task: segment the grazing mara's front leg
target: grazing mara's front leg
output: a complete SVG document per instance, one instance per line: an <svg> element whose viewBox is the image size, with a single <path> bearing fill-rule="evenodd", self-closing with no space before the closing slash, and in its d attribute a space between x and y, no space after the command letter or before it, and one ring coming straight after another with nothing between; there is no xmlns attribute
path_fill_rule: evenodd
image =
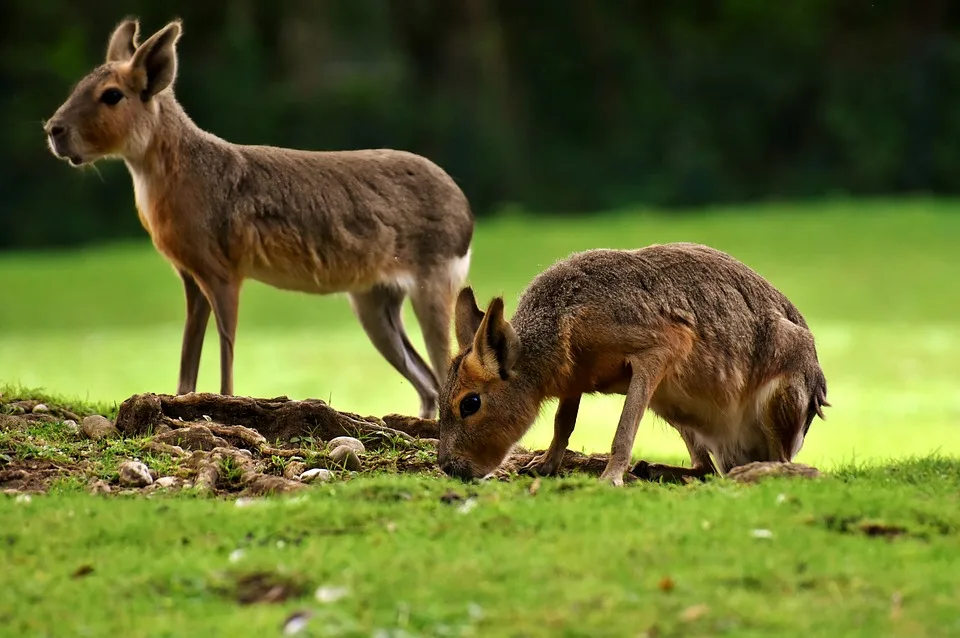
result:
<svg viewBox="0 0 960 638"><path fill-rule="evenodd" d="M203 292L212 308L218 329L220 346L221 380L221 395L233 395L233 367L235 336L237 327L240 286L240 280L228 280L217 279L203 280L197 279L197 283Z"/></svg>
<svg viewBox="0 0 960 638"><path fill-rule="evenodd" d="M196 388L202 349L205 333L211 310L211 306L193 277L185 271L177 270L183 282L186 300L186 317L183 335L180 368L177 393L179 395L194 392Z"/></svg>
<svg viewBox="0 0 960 638"><path fill-rule="evenodd" d="M663 363L657 357L645 354L646 364L637 357L630 360L632 375L627 391L623 409L618 424L611 450L611 455L600 479L611 483L615 486L622 486L624 473L629 469L634 442L640 421L647 407L655 386L662 376Z"/></svg>
<svg viewBox="0 0 960 638"><path fill-rule="evenodd" d="M385 286L376 286L367 291L350 293L349 297L353 308L363 328L373 344L389 363L415 387L421 399L420 417L425 419L434 418L437 408L438 384L428 365L413 348L404 332L401 315L401 308L405 293L396 288Z"/></svg>
<svg viewBox="0 0 960 638"><path fill-rule="evenodd" d="M571 435L574 430L581 398L581 394L571 397L567 397L560 400L554 420L554 435L548 450L545 454L537 456L521 469L520 473L530 473L543 476L550 476L556 474L559 470Z"/></svg>

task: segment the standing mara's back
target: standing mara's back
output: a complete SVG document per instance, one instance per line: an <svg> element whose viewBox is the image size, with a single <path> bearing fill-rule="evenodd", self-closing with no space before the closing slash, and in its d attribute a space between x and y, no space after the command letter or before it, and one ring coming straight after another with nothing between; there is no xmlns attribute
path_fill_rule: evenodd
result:
<svg viewBox="0 0 960 638"><path fill-rule="evenodd" d="M393 150L321 152L232 144L196 127L176 100L172 89L177 70L176 44L181 34L180 22L173 22L139 45L137 21L125 20L113 31L104 64L87 75L44 127L52 153L78 167L105 157L122 157L131 173L139 216L159 252L168 259L182 278L187 304L177 393L195 391L205 328L212 309L220 337L222 394L233 393L233 358L240 289L244 279L252 278L278 288L320 294L347 292L357 317L375 347L416 388L421 400L420 415L429 418L435 414L439 380L449 364L449 332L455 297L468 272L474 220L464 193L441 168L419 155ZM420 324L432 367L413 349L401 322L401 305L408 294Z"/></svg>
<svg viewBox="0 0 960 638"><path fill-rule="evenodd" d="M698 244L676 243L631 250L590 250L559 262L535 278L523 294L511 322L504 319L502 298L493 299L486 312L480 310L469 287L458 296L455 330L460 347L441 390L439 462L446 472L463 477L479 477L495 469L533 422L544 400L559 398L554 437L549 450L527 468L541 474L557 473L577 416L582 394L595 392L627 395L603 479L619 484L627 470L640 418L648 407L679 431L691 455L692 469L647 464L645 472L654 477L700 476L753 461L790 461L799 451L812 421L826 404L826 381L819 365L813 337L800 313L788 299L757 273L725 253Z"/></svg>

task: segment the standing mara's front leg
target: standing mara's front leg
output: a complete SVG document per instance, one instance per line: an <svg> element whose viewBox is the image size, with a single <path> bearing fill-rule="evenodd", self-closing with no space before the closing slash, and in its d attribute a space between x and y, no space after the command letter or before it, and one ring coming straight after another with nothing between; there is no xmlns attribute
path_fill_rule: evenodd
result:
<svg viewBox="0 0 960 638"><path fill-rule="evenodd" d="M235 337L238 319L238 311L241 282L239 278L227 280L212 278L197 281L212 307L218 329L220 344L221 382L221 395L233 395L233 366Z"/></svg>
<svg viewBox="0 0 960 638"><path fill-rule="evenodd" d="M536 457L521 469L521 473L530 473L545 476L555 475L559 470L571 435L575 427L580 401L582 395L578 394L571 397L567 397L560 400L555 417L553 438L549 448L545 454Z"/></svg>
<svg viewBox="0 0 960 638"><path fill-rule="evenodd" d="M194 278L186 271L178 270L184 286L186 305L186 317L182 342L181 360L177 391L178 395L194 392L196 388L203 343L211 309L210 305Z"/></svg>

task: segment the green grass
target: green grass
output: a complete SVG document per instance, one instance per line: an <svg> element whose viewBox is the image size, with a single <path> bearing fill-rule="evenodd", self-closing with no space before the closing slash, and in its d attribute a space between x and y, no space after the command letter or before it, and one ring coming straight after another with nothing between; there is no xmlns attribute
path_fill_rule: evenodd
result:
<svg viewBox="0 0 960 638"><path fill-rule="evenodd" d="M481 299L504 293L509 313L527 281L559 257L590 247L630 247L675 240L699 241L729 251L762 273L796 302L815 333L833 404L825 423L816 423L798 460L829 470L818 480L771 479L752 486L721 479L680 487L636 483L618 490L581 476L542 481L534 495L530 478L470 485L391 472L387 453L382 468L288 496L236 502L196 494L96 497L84 493L87 480L115 480L117 462L136 456L163 475L178 472L177 460L142 453L140 440L85 441L57 422L0 431L0 472L9 458L61 463L83 458L82 472L56 482L48 494L0 499L0 635L21 636L175 636L282 635L283 620L297 610L313 614L301 636L951 636L960 634L960 563L960 298L957 294L960 202L908 200L752 207L668 216L632 211L585 219L502 216L478 224L471 278ZM0 255L0 393L28 395L82 414L107 413L131 393L174 389L183 309L178 280L148 244L130 244L63 253ZM374 352L342 299L296 295L249 283L243 295L236 367L237 393L325 398L341 409L372 414L416 411L415 392ZM622 400L611 396L585 400L572 449L608 450ZM641 427L636 453L650 460L682 459L682 444L669 428L648 418ZM201 389L217 389L215 333L211 327L201 373ZM253 580L288 598L277 604L241 604ZM539 448L549 442L551 415L546 412L525 443ZM408 310L414 343L423 344ZM322 603L317 589L340 598ZM277 474L287 461L272 459Z"/></svg>
<svg viewBox="0 0 960 638"><path fill-rule="evenodd" d="M832 476L810 481L771 480L751 487L720 480L690 487L635 485L619 490L577 477L547 481L531 496L529 479L472 486L408 476L383 476L319 487L293 497L262 499L240 508L234 501L186 498L106 498L58 492L0 505L0 571L8 585L0 589L0 625L9 636L274 636L290 613L306 610L314 615L300 636L954 636L960 634L960 590L955 579L960 565L960 462L931 458L888 467L840 467ZM240 579L263 573L282 588L288 583L293 597L278 604L239 604L235 599ZM327 602L316 600L317 588L342 598ZM442 499L452 489L460 500Z"/></svg>
<svg viewBox="0 0 960 638"><path fill-rule="evenodd" d="M802 310L815 333L833 407L825 423L816 423L798 460L826 466L858 460L878 460L938 450L952 455L960 452L956 427L960 414L960 297L956 293L960 272L956 240L960 233L960 202L919 200L755 206L669 215L627 210L589 218L530 217L511 213L478 222L471 278L481 300L504 293L510 313L521 290L534 275L568 253L592 247L630 247L675 240L699 241L731 252L780 287ZM0 255L0 382L47 388L55 393L113 403L142 391L170 392L175 388L184 308L179 280L148 243L137 243L62 253ZM321 297L278 291L250 281L243 293L236 359L236 392L254 396L322 397L341 409L371 414L415 413L418 403L413 389L372 349L342 296ZM590 451L608 449L622 402L620 397L597 397L586 400L570 447ZM676 434L650 417L642 425L635 452L648 457L680 457L684 451ZM211 321L201 369L200 389L215 390L219 387L216 336ZM544 446L551 436L551 406L526 440L531 445ZM418 348L423 345L412 314L407 307L408 326Z"/></svg>

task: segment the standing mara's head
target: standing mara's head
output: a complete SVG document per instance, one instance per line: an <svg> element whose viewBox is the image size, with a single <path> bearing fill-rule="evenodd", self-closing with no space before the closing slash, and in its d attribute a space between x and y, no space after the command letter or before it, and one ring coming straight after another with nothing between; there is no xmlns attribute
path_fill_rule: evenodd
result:
<svg viewBox="0 0 960 638"><path fill-rule="evenodd" d="M144 42L138 45L139 26L136 20L128 19L118 24L109 41L105 63L93 70L77 84L69 98L43 126L53 155L67 160L74 166L90 163L107 156L135 158L144 154L156 124L158 111L155 96L173 85L177 69L176 45L181 33L180 21L171 22Z"/></svg>
<svg viewBox="0 0 960 638"><path fill-rule="evenodd" d="M538 409L535 399L516 374L515 368L522 347L512 326L504 317L503 298L494 298L485 313L478 308L472 289L468 287L461 290L457 300L455 317L456 335L460 351L453 360L440 392L438 461L442 470L449 475L467 479L483 477L498 467L512 447L533 423Z"/></svg>

